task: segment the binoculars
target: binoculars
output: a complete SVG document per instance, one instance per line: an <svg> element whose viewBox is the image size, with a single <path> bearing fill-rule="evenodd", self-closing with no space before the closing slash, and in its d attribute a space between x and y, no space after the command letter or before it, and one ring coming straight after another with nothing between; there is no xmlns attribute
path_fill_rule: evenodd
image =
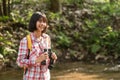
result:
<svg viewBox="0 0 120 80"><path fill-rule="evenodd" d="M51 49L44 49L44 52L47 52L48 50L48 54L50 61L50 62L48 66L48 70L49 68L50 70L54 67L53 63L54 65L54 59L52 59L51 54L52 56L52 52ZM41 65L46 65L46 60L45 60L41 62Z"/></svg>

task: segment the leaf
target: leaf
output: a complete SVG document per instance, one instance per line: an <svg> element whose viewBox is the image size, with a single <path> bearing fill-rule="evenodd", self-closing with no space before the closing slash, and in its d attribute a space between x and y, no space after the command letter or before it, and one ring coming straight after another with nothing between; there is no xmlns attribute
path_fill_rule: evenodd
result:
<svg viewBox="0 0 120 80"><path fill-rule="evenodd" d="M102 47L101 46L97 44L93 44L91 47L91 51L92 53L96 53L98 51L100 51L98 50Z"/></svg>

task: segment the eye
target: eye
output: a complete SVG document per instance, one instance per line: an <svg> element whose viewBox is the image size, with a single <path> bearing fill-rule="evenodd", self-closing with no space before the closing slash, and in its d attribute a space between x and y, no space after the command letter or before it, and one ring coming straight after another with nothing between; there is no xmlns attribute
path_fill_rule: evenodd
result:
<svg viewBox="0 0 120 80"><path fill-rule="evenodd" d="M37 21L42 22L42 20L40 19Z"/></svg>
<svg viewBox="0 0 120 80"><path fill-rule="evenodd" d="M45 24L45 19L43 18L42 19L42 20Z"/></svg>

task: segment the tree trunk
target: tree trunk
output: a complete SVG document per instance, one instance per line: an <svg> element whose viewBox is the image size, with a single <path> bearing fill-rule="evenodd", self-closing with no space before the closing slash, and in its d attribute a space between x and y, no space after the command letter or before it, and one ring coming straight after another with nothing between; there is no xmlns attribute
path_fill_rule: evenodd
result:
<svg viewBox="0 0 120 80"><path fill-rule="evenodd" d="M2 7L2 3L0 3L0 16L4 15L3 14Z"/></svg>
<svg viewBox="0 0 120 80"><path fill-rule="evenodd" d="M116 2L118 0L110 0L110 4L112 4Z"/></svg>
<svg viewBox="0 0 120 80"><path fill-rule="evenodd" d="M8 0L8 16L10 16L10 11L11 13L10 9L11 11L10 0Z"/></svg>
<svg viewBox="0 0 120 80"><path fill-rule="evenodd" d="M6 0L1 0L4 2L2 3L3 9L3 15L6 16L7 16L7 11Z"/></svg>
<svg viewBox="0 0 120 80"><path fill-rule="evenodd" d="M61 7L60 0L50 0L50 10L53 12L60 12L61 11Z"/></svg>

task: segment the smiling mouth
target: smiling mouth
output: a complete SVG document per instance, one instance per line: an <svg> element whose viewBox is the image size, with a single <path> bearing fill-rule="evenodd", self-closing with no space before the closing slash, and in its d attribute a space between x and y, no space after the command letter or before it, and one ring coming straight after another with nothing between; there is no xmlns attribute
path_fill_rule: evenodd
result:
<svg viewBox="0 0 120 80"><path fill-rule="evenodd" d="M44 29L44 27L43 26L39 26L41 27L41 31L45 30Z"/></svg>

